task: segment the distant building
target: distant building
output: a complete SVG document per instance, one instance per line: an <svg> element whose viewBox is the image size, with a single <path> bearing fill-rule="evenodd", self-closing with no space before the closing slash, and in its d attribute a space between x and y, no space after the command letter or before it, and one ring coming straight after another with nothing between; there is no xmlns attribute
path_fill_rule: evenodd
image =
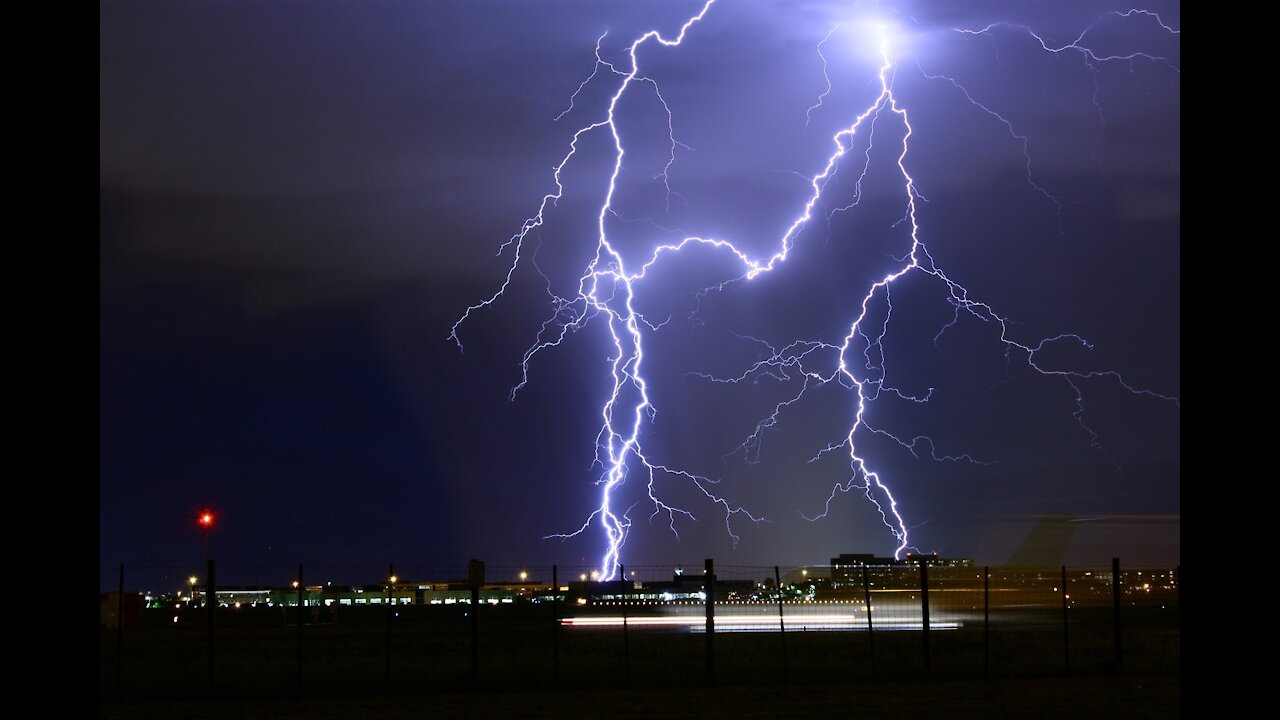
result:
<svg viewBox="0 0 1280 720"><path fill-rule="evenodd" d="M901 563L892 557L879 557L869 553L843 553L836 557L831 559L830 590L835 592L855 590L861 590L863 586L863 575L864 569L876 568L878 572Z"/></svg>
<svg viewBox="0 0 1280 720"><path fill-rule="evenodd" d="M877 557L870 553L843 553L830 561L833 571L842 569L859 568L866 566L884 566L900 564L894 557Z"/></svg>
<svg viewBox="0 0 1280 720"><path fill-rule="evenodd" d="M900 564L918 565L922 563L933 566L944 567L973 567L974 561L970 558L948 558L939 556L938 552L928 553L917 553L907 552Z"/></svg>
<svg viewBox="0 0 1280 720"><path fill-rule="evenodd" d="M871 588L902 585L910 586L911 582L905 574L893 570L907 566L916 566L922 563L937 567L971 567L975 563L969 558L943 558L937 553L921 553L907 552L902 559L876 556L870 553L843 553L831 559L831 570L830 589L837 592L844 591L862 590L864 567L868 575L868 582Z"/></svg>

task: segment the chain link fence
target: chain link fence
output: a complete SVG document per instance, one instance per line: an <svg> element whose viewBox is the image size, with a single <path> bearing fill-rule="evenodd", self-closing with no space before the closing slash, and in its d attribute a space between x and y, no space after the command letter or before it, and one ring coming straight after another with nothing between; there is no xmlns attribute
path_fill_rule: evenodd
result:
<svg viewBox="0 0 1280 720"><path fill-rule="evenodd" d="M1064 674L1177 673L1180 659L1179 568L1054 568L943 566L926 561L912 564L790 567L715 565L712 561L658 566L623 566L607 580L585 566L446 565L292 566L119 567L101 569L100 695L102 699L155 700L214 696L269 697L411 692L727 684L792 685L919 676L956 679Z"/></svg>

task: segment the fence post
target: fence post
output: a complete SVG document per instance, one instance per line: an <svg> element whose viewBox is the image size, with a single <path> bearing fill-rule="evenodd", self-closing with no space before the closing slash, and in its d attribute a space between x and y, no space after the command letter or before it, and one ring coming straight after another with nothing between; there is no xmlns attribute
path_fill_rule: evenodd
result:
<svg viewBox="0 0 1280 720"><path fill-rule="evenodd" d="M215 612L217 607L215 569L215 560L209 559L207 563L206 601L207 619L207 692L212 696L215 691Z"/></svg>
<svg viewBox="0 0 1280 720"><path fill-rule="evenodd" d="M783 599L781 588L779 567L775 565L775 589L777 593L781 648L781 652L784 684L789 684L789 673L787 661L785 637L785 623Z"/></svg>
<svg viewBox="0 0 1280 720"><path fill-rule="evenodd" d="M984 566L983 570L984 612L983 639L984 653L984 670L983 674L984 680L989 678L989 663L990 651L989 634L990 620L989 585L990 575L989 566Z"/></svg>
<svg viewBox="0 0 1280 720"><path fill-rule="evenodd" d="M478 619L480 600L479 585L472 582L471 587L470 610L471 616L470 629L471 651L471 673L473 686L478 684L479 661L478 644Z"/></svg>
<svg viewBox="0 0 1280 720"><path fill-rule="evenodd" d="M927 570L928 564L926 560L922 558L919 562L920 571L922 622L923 654L924 669L928 672L931 668L929 634L930 628L930 622L928 592L928 574Z"/></svg>
<svg viewBox="0 0 1280 720"><path fill-rule="evenodd" d="M704 582L706 619L705 634L706 638L705 645L705 681L708 686L714 683L713 665L714 611L715 581L713 560L709 558L705 560L704 572L705 576Z"/></svg>
<svg viewBox="0 0 1280 720"><path fill-rule="evenodd" d="M867 627L868 647L871 669L870 673L873 680L875 678L876 670L873 635L872 604L872 600L869 581L869 573L867 565L863 562L862 569L862 574L864 590L864 599L867 617Z"/></svg>
<svg viewBox="0 0 1280 720"><path fill-rule="evenodd" d="M625 569L625 565L619 564L621 599L623 626L624 650L624 683L629 684L630 680L629 669L630 671L629 658L629 631L626 605L627 587L627 583Z"/></svg>
<svg viewBox="0 0 1280 720"><path fill-rule="evenodd" d="M303 575L303 564L299 563L297 576L298 590L298 622L297 645L297 693L301 696L303 683L302 676L303 654L303 632L302 628L305 599L304 600L305 585Z"/></svg>
<svg viewBox="0 0 1280 720"><path fill-rule="evenodd" d="M392 692L392 613L394 609L394 590L392 585L396 584L396 564L391 562L387 566L387 660L383 666L383 692Z"/></svg>
<svg viewBox="0 0 1280 720"><path fill-rule="evenodd" d="M1112 563L1113 615L1115 658L1117 669L1123 668L1123 654L1121 620L1121 585L1120 562L1119 557L1113 557Z"/></svg>
<svg viewBox="0 0 1280 720"><path fill-rule="evenodd" d="M553 617L552 649L553 651L553 676L552 681L553 687L558 685L558 639L560 622L559 621L559 601L558 566L553 563L552 572L552 587L553 595L552 599Z"/></svg>
<svg viewBox="0 0 1280 720"><path fill-rule="evenodd" d="M115 689L117 697L120 695L121 679L123 633L125 603L124 599L125 583L124 565L122 562L119 567L119 578L118 595L117 616L116 673Z"/></svg>
<svg viewBox="0 0 1280 720"><path fill-rule="evenodd" d="M484 567L483 562L476 560L471 560L469 564L469 580L471 587L471 601L470 605L471 619L471 658L472 680L473 687L478 687L479 665L479 624L480 588L483 581Z"/></svg>
<svg viewBox="0 0 1280 720"><path fill-rule="evenodd" d="M1065 564L1061 568L1062 590L1061 589L1064 654L1064 671L1069 672L1070 665L1068 621L1068 605L1069 595L1067 591L1067 570Z"/></svg>

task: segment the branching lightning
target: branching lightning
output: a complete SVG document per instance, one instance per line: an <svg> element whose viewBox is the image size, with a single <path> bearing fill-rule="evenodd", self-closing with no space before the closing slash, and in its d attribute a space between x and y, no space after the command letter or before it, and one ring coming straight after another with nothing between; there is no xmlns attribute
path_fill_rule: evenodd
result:
<svg viewBox="0 0 1280 720"><path fill-rule="evenodd" d="M1007 359L1018 358L1034 372L1065 384L1075 401L1074 416L1094 447L1103 450L1097 433L1086 423L1083 382L1106 379L1131 394L1177 403L1177 398L1134 386L1114 371L1078 371L1053 367L1040 354L1062 342L1092 348L1084 338L1070 332L1034 341L1017 339L1009 320L940 269L923 241L917 203L924 200L908 167L913 126L893 87L897 71L890 32L882 27L879 39L878 95L830 138L834 149L818 172L808 178L809 195L771 253L756 258L729 239L681 233L681 240L656 245L644 260L630 269L609 234L609 223L622 220L613 205L626 151L615 120L619 101L637 85L647 86L666 113L670 155L659 176L671 198L668 173L682 144L675 139L671 109L655 81L641 73L640 53L683 45L718 0L708 0L671 38L651 29L626 46L624 62L610 62L601 55L606 33L596 40L594 69L572 94L558 121L574 113L578 96L591 82L616 81L604 115L577 128L552 173L554 189L543 196L537 209L499 249L499 256L511 250L512 258L499 289L465 310L448 335L462 350L459 328L472 314L493 304L507 291L527 249L528 240L544 225L546 212L564 196L562 173L577 154L580 141L589 134L609 133L614 163L595 218L596 248L571 297L557 295L546 282L552 310L521 359L520 381L511 390L511 399L530 381L530 364L541 351L558 346L594 319L604 323L612 343L609 366L612 386L600 409L593 467L598 466L599 504L575 531L548 537L575 537L598 525L606 540L596 577L614 579L631 525L631 507L619 508L615 491L634 474L647 488L650 522L662 516L677 536L677 517L696 521L694 512L663 500L662 484L679 481L696 490L722 513L728 535L737 543L732 521L738 516L759 524L765 520L714 491L717 480L656 461L645 452L641 440L643 426L657 417L645 371L644 340L666 322L653 324L635 309L649 271L660 262L673 262L691 245L707 247L739 264L741 272L707 290L713 291L778 270L787 259L799 235L817 216L829 223L832 215L853 209L861 199L871 160L877 123L890 123L901 131L901 141L894 152L909 241L892 270L869 286L842 338L793 340L778 347L758 337L738 336L764 349L764 357L730 378L694 372L711 383L737 384L767 378L786 384L798 384L730 455L741 452L747 463L758 462L763 436L813 390L833 383L852 394L851 419L843 438L819 450L810 463L838 451L848 456L849 476L833 485L820 513L805 517L813 521L826 516L837 496L857 490L873 504L896 543L895 556L910 548L908 527L888 483L861 448L869 434L889 438L914 458L988 465L991 461L952 451L940 452L938 443L928 435L900 436L870 423L866 409L885 393L905 402L928 403L935 388L908 390L889 382L884 343L893 316L892 286L910 273L930 277L954 309L954 316L934 337L935 344L965 316L997 328ZM1176 67L1166 58L1138 52L1125 55L1099 54L1085 44L1092 24L1068 44L1055 45L1025 26L999 21L977 29L954 29L961 34L989 36L1001 27L1024 31L1048 53L1077 52L1094 74L1102 63L1143 59ZM1003 125L1026 159L1026 181L1062 213L1063 203L1033 178L1030 140L1002 115L977 99L955 78L918 70L925 78L948 83L970 104ZM833 205L823 194L857 140L866 144L851 202ZM805 114L807 126L832 89L822 48L839 28L838 24L816 45L827 87ZM1171 34L1179 34L1157 14L1136 9L1107 16L1149 19Z"/></svg>
<svg viewBox="0 0 1280 720"><path fill-rule="evenodd" d="M823 75L826 84L826 88L819 96L816 102L806 110L806 127L811 121L813 111L821 107L825 98L831 92L832 87L828 71L828 67L827 58L822 53L822 45L829 41L832 35L839 29L840 25L835 24L821 42L817 45L817 52L822 61Z"/></svg>

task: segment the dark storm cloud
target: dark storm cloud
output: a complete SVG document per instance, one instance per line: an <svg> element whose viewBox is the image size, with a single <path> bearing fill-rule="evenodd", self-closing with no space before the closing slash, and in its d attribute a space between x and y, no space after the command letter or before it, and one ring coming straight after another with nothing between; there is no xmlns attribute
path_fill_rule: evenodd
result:
<svg viewBox="0 0 1280 720"><path fill-rule="evenodd" d="M538 359L517 403L506 402L520 358L549 312L544 285L570 293L591 250L600 183L613 163L606 135L589 136L565 175L566 194L526 250L546 279L527 263L515 274L510 295L463 326L466 356L444 338L461 311L496 290L511 258L494 253L535 209L574 129L599 117L609 88L598 78L556 122L591 69L598 36L606 59L623 63L626 43L651 26L673 33L701 2L114 2L100 5L101 482L102 562L184 563L198 545L184 514L204 501L220 504L229 525L218 540L228 560L384 562L387 555L450 563L475 555L511 561L595 558L599 537L562 544L537 538L576 527L593 507L590 464L609 347L598 324ZM646 71L660 84L680 147L670 175L672 206L656 176L667 160L666 118L650 88L629 97L620 127L629 149L614 231L636 257L668 228L735 238L760 251L775 243L832 147L830 138L877 93L874 58L851 36L827 49L833 90L807 126L806 110L825 88L815 47L831 27L871 12L900 24L911 40L894 84L915 126L910 165L926 198L920 213L931 251L952 276L1016 320L1023 340L1080 331L1096 349L1053 360L1121 370L1138 385L1179 392L1179 74L1158 63L1107 64L1094 73L1078 56L1049 56L1013 29L974 38L950 30L1007 19L1066 44L1115 3L785 3L720 0L684 47L641 52ZM714 253L659 268L642 301L654 317L674 317L651 346L658 415L652 448L716 479L745 506L771 508L769 525L736 527L744 542L733 551L713 508L677 542L640 510L629 552L643 562L732 553L737 562L814 561L845 550L886 550L887 530L857 493L839 498L827 523L808 524L841 472L803 461L847 430L848 396L830 388L768 435L760 465L726 455L789 388L766 382L732 393L689 378L689 371L739 372L760 353L737 335L831 338L849 325L849 309L902 248L893 161L888 152L873 163L865 206L804 230L784 274L696 300L693 293L734 270ZM1117 464L1090 446L1069 387L1005 367L1001 349L980 322L956 328L937 348L930 340L951 315L935 288L914 279L895 306L905 322L889 343L905 387L940 390L929 407L882 403L876 421L997 462L993 467L917 461L881 438L870 439L927 546L999 559L1017 543L1017 528L978 532L992 508L1019 517L1045 512L1178 513L1178 412L1091 380L1085 410ZM1176 55L1178 47L1147 18L1097 24L1098 42ZM1021 143L951 84L923 76L947 72L1028 138L1034 180L1065 201L1062 215L1028 183ZM1177 5L1152 7L1178 27ZM832 188L852 189L853 167ZM135 516L162 518L140 529Z"/></svg>

